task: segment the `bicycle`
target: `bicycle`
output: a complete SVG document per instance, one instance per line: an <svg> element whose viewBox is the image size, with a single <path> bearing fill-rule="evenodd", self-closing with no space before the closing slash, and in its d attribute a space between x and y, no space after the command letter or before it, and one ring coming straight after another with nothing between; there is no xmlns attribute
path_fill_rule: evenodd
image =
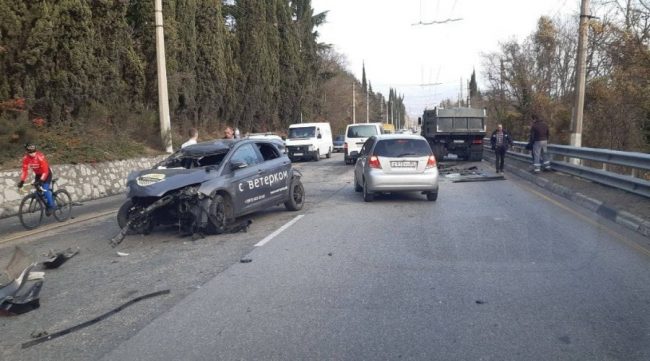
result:
<svg viewBox="0 0 650 361"><path fill-rule="evenodd" d="M47 201L45 195L45 190L36 183L32 183L33 190L22 199L19 209L19 218L22 225L27 229L33 229L37 227L42 223L44 214L49 215L46 211ZM51 183L51 189L56 208L53 212L54 217L58 222L63 222L70 218L72 204L71 197L65 189L54 190L57 179L53 179Z"/></svg>

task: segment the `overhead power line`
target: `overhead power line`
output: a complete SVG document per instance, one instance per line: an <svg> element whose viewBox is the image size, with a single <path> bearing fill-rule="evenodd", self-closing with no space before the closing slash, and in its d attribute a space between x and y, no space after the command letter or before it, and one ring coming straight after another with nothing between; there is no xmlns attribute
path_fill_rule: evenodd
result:
<svg viewBox="0 0 650 361"><path fill-rule="evenodd" d="M440 24L458 21L464 20L461 18L447 18L449 19L441 20L436 20L428 22L424 22L420 21L416 23L411 24L412 26L423 25L427 25Z"/></svg>

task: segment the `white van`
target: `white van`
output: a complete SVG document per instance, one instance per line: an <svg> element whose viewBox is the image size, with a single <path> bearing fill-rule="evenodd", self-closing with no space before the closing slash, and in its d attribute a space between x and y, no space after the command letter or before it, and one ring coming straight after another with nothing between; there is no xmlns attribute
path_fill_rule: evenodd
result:
<svg viewBox="0 0 650 361"><path fill-rule="evenodd" d="M358 123L356 124L348 124L346 130L344 144L344 160L346 164L353 164L355 163L361 148L367 139L372 136L382 134L383 130L383 126L382 123Z"/></svg>
<svg viewBox="0 0 650 361"><path fill-rule="evenodd" d="M329 123L324 122L322 123L306 123L290 124L289 129L288 136L285 142L287 151L289 158L293 161L297 159L312 159L317 162L323 155L330 159L333 149L333 144L331 128Z"/></svg>

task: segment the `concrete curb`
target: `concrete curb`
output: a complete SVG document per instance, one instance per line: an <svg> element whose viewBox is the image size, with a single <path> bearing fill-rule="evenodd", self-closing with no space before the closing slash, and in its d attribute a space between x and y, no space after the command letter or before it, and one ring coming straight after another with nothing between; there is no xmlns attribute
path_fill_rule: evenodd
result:
<svg viewBox="0 0 650 361"><path fill-rule="evenodd" d="M626 211L618 209L599 200L592 198L561 185L552 182L547 179L540 177L526 170L512 165L512 163L520 164L519 160L509 159L505 164L505 168L511 173L553 193L569 200L605 218L625 227L642 235L650 238L650 221ZM496 160L488 154L484 153L484 158L492 163Z"/></svg>

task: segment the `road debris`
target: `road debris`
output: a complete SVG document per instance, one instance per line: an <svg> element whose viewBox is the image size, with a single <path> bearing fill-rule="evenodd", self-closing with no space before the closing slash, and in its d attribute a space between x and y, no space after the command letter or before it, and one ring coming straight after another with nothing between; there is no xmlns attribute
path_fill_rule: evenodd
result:
<svg viewBox="0 0 650 361"><path fill-rule="evenodd" d="M71 248L69 248L64 251L60 251L50 250L46 257L46 260L42 262L44 267L48 269L55 269L59 267L69 259L79 253L79 248L74 250Z"/></svg>
<svg viewBox="0 0 650 361"><path fill-rule="evenodd" d="M4 285L0 285L0 315L16 315L25 313L40 307L39 296L43 281L42 276L36 275L36 280L30 280L30 273L37 263L32 260L21 248L15 247L14 253L9 263L5 269L3 276L10 281Z"/></svg>
<svg viewBox="0 0 650 361"><path fill-rule="evenodd" d="M251 263L252 261L252 259L250 258L242 258L241 260L240 258L240 263Z"/></svg>
<svg viewBox="0 0 650 361"><path fill-rule="evenodd" d="M504 174L495 175L487 174L476 166L464 167L460 167L455 164L451 166L444 167L439 170L440 175L448 179L451 179L453 183L468 182L494 181L497 180L505 180Z"/></svg>
<svg viewBox="0 0 650 361"><path fill-rule="evenodd" d="M166 290L159 291L144 295L133 299L112 310L101 315L93 319L72 327L50 334L46 331L44 331L44 336L35 339L24 343L20 346L25 349L42 343L65 335L87 327L111 316L114 314L119 312L137 302L150 298L171 293L169 289Z"/></svg>
<svg viewBox="0 0 650 361"><path fill-rule="evenodd" d="M116 254L121 257L124 257L129 256L129 253L121 252L117 251Z"/></svg>
<svg viewBox="0 0 650 361"><path fill-rule="evenodd" d="M30 281L43 280L45 275L45 272L29 272L29 274L27 280Z"/></svg>

